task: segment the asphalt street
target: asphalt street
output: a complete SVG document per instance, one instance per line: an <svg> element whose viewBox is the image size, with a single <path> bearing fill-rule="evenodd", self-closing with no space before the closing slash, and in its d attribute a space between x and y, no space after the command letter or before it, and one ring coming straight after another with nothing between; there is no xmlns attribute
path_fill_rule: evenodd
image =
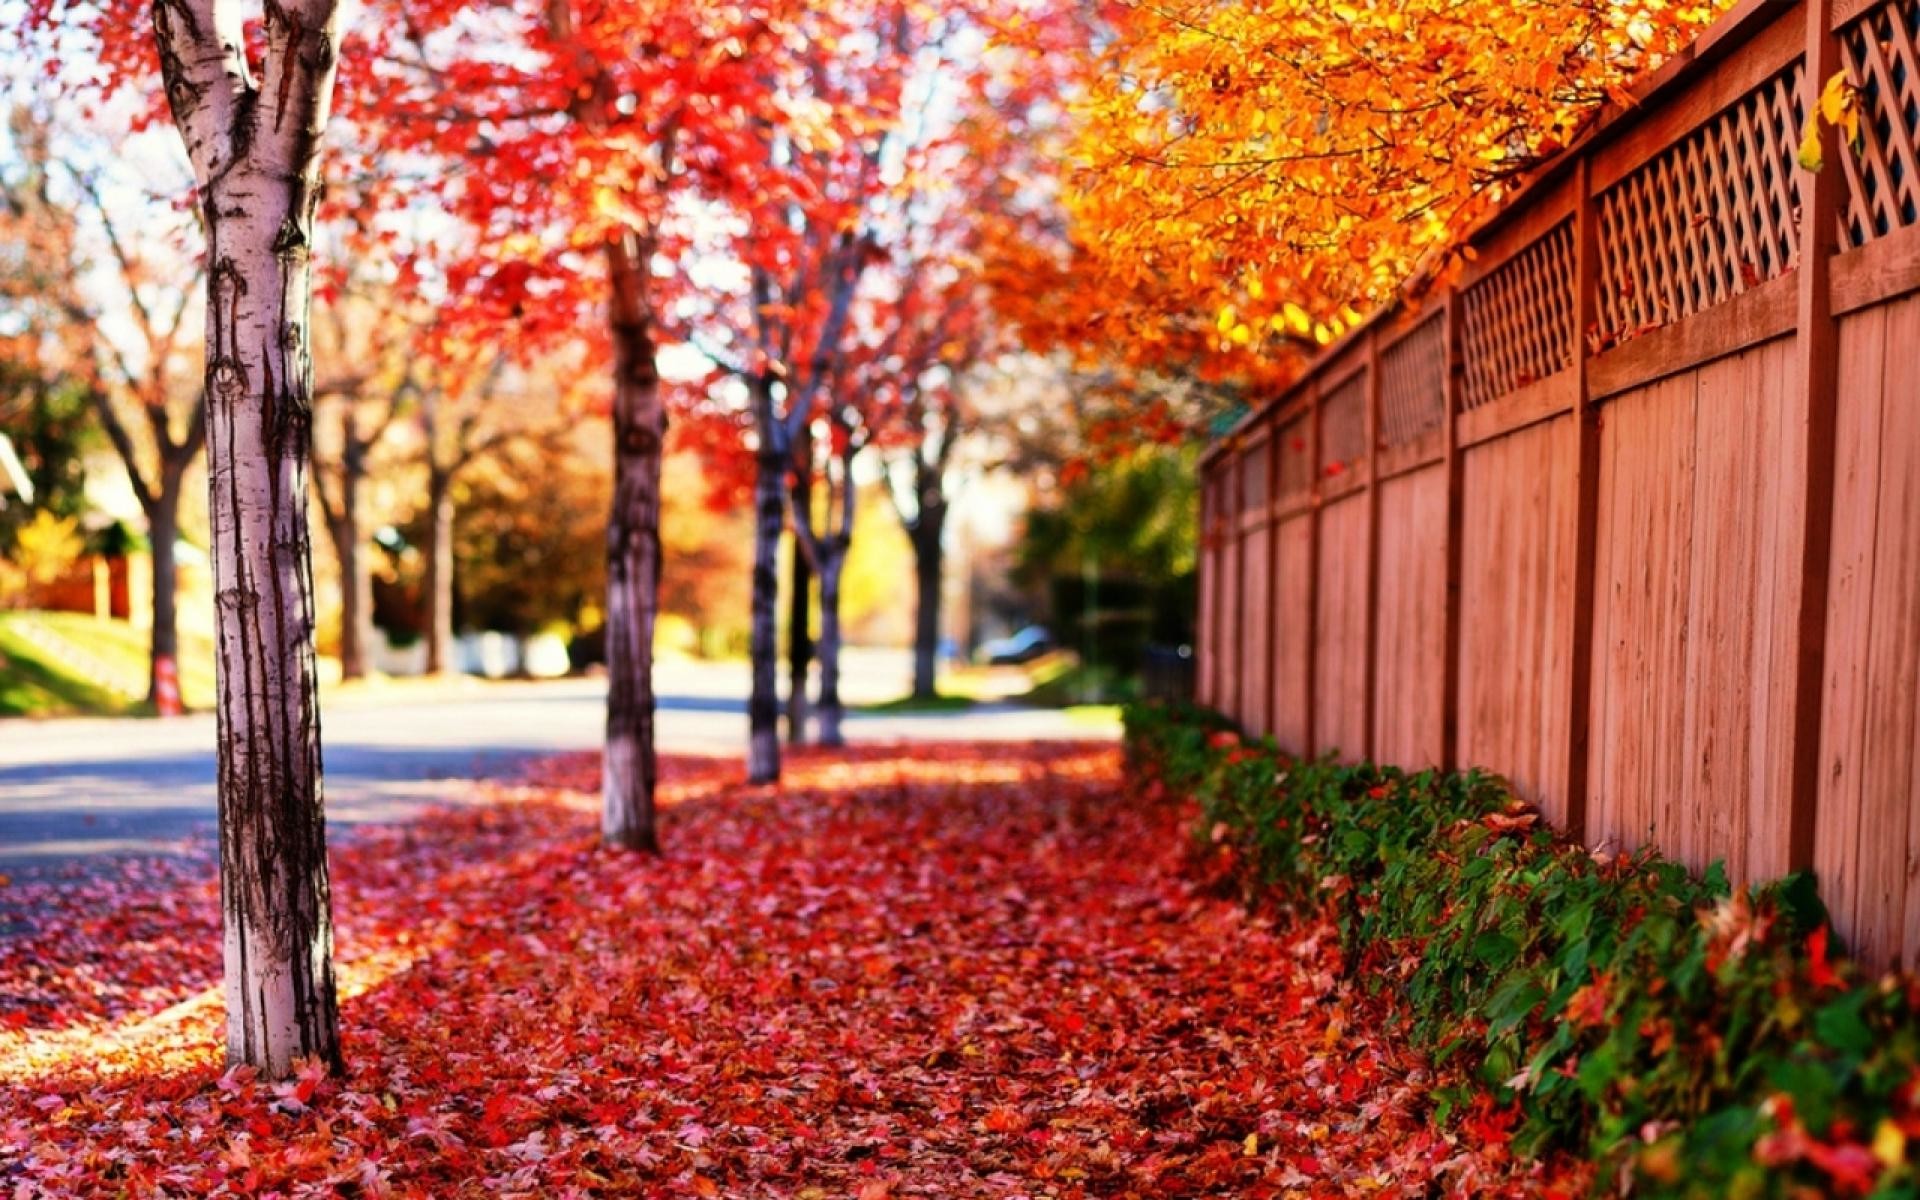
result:
<svg viewBox="0 0 1920 1200"><path fill-rule="evenodd" d="M175 719L0 721L0 872L30 876L112 853L172 853L213 828L215 725L211 713ZM341 695L322 706L322 735L329 823L342 825L401 819L428 807L460 802L471 793L446 781L497 773L538 755L596 748L602 735L604 684L596 679L472 684L444 689L408 685ZM745 740L746 669L740 664L673 663L658 672L660 745L663 752L739 756ZM1108 731L1056 712L999 704L957 712L914 714L851 714L845 728L849 741L1014 740L1097 737ZM855 704L895 697L905 690L904 656L859 653L850 658L846 695Z"/></svg>

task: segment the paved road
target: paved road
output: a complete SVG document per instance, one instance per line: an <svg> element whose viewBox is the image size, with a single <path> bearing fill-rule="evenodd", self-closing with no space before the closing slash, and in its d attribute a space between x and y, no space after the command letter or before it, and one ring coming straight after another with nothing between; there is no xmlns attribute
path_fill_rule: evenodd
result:
<svg viewBox="0 0 1920 1200"><path fill-rule="evenodd" d="M170 721L116 720L0 721L0 872L33 875L105 853L172 851L184 838L213 828L214 724L210 713ZM591 679L544 683L477 683L445 691L423 692L411 686L339 696L324 707L322 722L329 820L343 824L404 818L423 807L460 800L463 791L442 781L495 771L531 756L597 747L602 733L604 685ZM675 664L660 671L660 737L664 751L736 756L744 741L746 670L740 665ZM992 705L960 713L850 716L846 732L851 741L1005 739L1100 736L1102 730L1058 713ZM895 655L855 655L850 662L848 700L855 704L890 698L904 691L906 664Z"/></svg>

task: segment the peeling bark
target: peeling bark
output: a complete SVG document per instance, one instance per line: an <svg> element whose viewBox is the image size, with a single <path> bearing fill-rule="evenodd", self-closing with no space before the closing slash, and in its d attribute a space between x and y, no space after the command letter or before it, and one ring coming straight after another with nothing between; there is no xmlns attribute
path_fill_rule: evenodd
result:
<svg viewBox="0 0 1920 1200"><path fill-rule="evenodd" d="M610 847L657 853L654 806L657 769L655 734L656 699L652 683L653 645L662 559L659 529L661 461L666 419L659 383L647 285L649 248L626 234L607 244L612 287L611 329L616 358L614 404L614 493L607 531L607 585L606 654L609 684L603 778L603 841Z"/></svg>
<svg viewBox="0 0 1920 1200"><path fill-rule="evenodd" d="M257 84L243 49L243 11L233 0L156 0L152 15L167 94L194 167L207 240L206 421L216 597L219 822L229 1060L283 1078L305 1057L340 1067L313 638L313 601L307 477L313 382L309 352L310 250L320 146L332 96L339 18L336 0L267 0L263 76Z"/></svg>

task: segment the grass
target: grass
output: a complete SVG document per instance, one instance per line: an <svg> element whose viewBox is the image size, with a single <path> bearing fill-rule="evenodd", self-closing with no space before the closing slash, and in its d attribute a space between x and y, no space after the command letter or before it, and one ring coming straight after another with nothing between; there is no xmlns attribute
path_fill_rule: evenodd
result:
<svg viewBox="0 0 1920 1200"><path fill-rule="evenodd" d="M135 715L152 711L145 701L149 647L147 631L122 622L69 613L31 612L0 612L0 716ZM180 668L184 699L190 709L211 705L214 691L211 644L205 639L182 634ZM77 667L82 660L98 668L102 678L93 678ZM71 651L58 652L40 644L47 635Z"/></svg>
<svg viewBox="0 0 1920 1200"><path fill-rule="evenodd" d="M881 702L851 706L857 711L872 714L903 714L956 712L969 710L981 702L974 697L962 694L941 693L931 697L905 696Z"/></svg>
<svg viewBox="0 0 1920 1200"><path fill-rule="evenodd" d="M940 694L930 699L907 696L872 704L855 706L858 712L880 714L963 712L985 702L1002 702L1063 710L1070 720L1092 726L1107 726L1118 722L1121 705L1138 695L1138 680L1110 668L1083 666L1072 652L1055 651L1021 667L957 666L940 678Z"/></svg>

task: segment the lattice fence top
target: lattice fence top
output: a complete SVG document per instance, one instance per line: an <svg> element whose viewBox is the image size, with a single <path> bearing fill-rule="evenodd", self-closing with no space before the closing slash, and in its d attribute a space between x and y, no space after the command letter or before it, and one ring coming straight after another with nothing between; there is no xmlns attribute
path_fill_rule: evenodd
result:
<svg viewBox="0 0 1920 1200"><path fill-rule="evenodd" d="M1337 476L1354 469L1367 454L1366 407L1366 374L1361 370L1323 398L1321 410L1321 471L1324 476Z"/></svg>
<svg viewBox="0 0 1920 1200"><path fill-rule="evenodd" d="M1604 347L1710 308L1789 270L1796 260L1798 192L1796 158L1804 109L1800 94L1805 65L1798 61L1753 90L1599 197L1598 347Z"/></svg>
<svg viewBox="0 0 1920 1200"><path fill-rule="evenodd" d="M1574 294L1575 267L1572 224L1566 220L1463 293L1461 304L1463 362L1462 405L1469 410L1573 365Z"/></svg>
<svg viewBox="0 0 1920 1200"><path fill-rule="evenodd" d="M1410 443L1442 426L1445 416L1446 335L1443 310L1437 310L1424 318L1416 328L1382 353L1380 360L1382 444L1390 447Z"/></svg>
<svg viewBox="0 0 1920 1200"><path fill-rule="evenodd" d="M1903 227L1920 223L1920 0L1896 0L1870 9L1841 32L1841 53L1851 81L1860 92L1863 115L1859 153L1843 153L1847 177L1848 203L1843 219L1842 244L1854 247Z"/></svg>
<svg viewBox="0 0 1920 1200"><path fill-rule="evenodd" d="M1307 416L1303 415L1281 426L1275 433L1279 470L1279 491L1283 499L1297 498L1310 492L1313 481L1312 447L1310 443L1310 424Z"/></svg>
<svg viewBox="0 0 1920 1200"><path fill-rule="evenodd" d="M1241 457L1242 511L1253 511L1263 508L1268 500L1268 458L1270 447L1265 440L1242 451Z"/></svg>

